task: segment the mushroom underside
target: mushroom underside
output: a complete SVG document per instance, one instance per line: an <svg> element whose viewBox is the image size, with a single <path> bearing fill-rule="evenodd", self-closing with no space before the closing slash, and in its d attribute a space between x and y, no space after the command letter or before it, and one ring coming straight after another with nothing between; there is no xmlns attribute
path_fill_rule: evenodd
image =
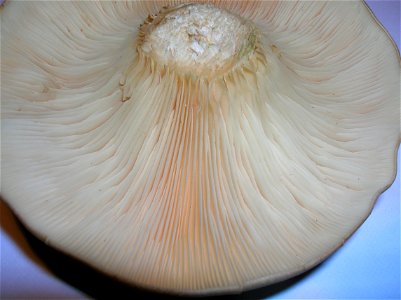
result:
<svg viewBox="0 0 401 300"><path fill-rule="evenodd" d="M196 27L183 27L190 41L169 56L159 49L150 35L169 40L168 30L159 32L152 28L173 20L176 24L182 8L177 2L54 2L22 3L15 1L7 4L2 14L2 190L2 196L28 227L49 244L109 274L129 283L163 291L191 294L238 291L291 277L319 263L342 244L368 216L379 193L395 179L395 152L400 142L399 55L389 38L362 2L211 2L184 7L186 13L192 9L216 13L235 29L242 29L238 43L221 43L217 51L205 42L210 36L201 32L204 16L189 21ZM223 49L231 49L225 61Z"/></svg>

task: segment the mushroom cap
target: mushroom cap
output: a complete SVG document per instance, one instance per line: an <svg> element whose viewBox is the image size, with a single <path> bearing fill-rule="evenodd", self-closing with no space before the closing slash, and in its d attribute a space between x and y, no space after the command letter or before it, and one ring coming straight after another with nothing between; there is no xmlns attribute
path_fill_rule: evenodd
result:
<svg viewBox="0 0 401 300"><path fill-rule="evenodd" d="M151 61L137 50L139 27L149 15L156 14L165 6L175 6L178 2L142 2L28 3L10 2L2 13L2 196L26 225L47 243L109 274L136 285L176 293L234 292L291 277L316 265L341 245L368 216L377 197L395 178L395 153L400 141L400 61L397 49L362 2L217 2L212 4L252 22L258 30L259 43L249 59L232 71L211 78L183 73Z"/></svg>

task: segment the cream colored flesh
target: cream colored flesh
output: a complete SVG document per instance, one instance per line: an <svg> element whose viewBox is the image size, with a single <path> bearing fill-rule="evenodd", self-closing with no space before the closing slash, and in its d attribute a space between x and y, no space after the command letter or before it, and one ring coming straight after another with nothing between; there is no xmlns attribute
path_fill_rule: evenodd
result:
<svg viewBox="0 0 401 300"><path fill-rule="evenodd" d="M198 4L189 4L171 8L157 15L148 26L142 29L144 33L144 39L139 46L138 49L161 65L168 65L182 73L189 73L204 77L213 77L235 67L239 63L248 58L248 54L252 53L254 49L255 29L243 19L228 12L212 5Z"/></svg>
<svg viewBox="0 0 401 300"><path fill-rule="evenodd" d="M258 32L258 39L252 52L234 68L211 78L202 73L180 70L178 61L171 64L153 59L141 46L140 27L150 14L156 14L169 2L51 2L25 3L10 1L2 12L2 167L2 196L30 229L48 243L102 271L134 285L175 293L195 294L217 292L234 292L288 278L317 264L341 245L369 214L378 194L393 181L395 170L395 151L400 139L399 54L362 2L297 2L283 1L218 2L214 5L251 23Z"/></svg>

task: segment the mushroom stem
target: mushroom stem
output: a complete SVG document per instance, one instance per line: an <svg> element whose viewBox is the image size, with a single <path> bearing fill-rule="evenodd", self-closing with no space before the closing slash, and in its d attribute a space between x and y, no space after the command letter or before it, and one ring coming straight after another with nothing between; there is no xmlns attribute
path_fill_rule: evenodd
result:
<svg viewBox="0 0 401 300"><path fill-rule="evenodd" d="M182 72L208 77L226 72L230 70L253 52L256 46L257 36L254 26L240 17L212 5L202 4L188 4L164 9L155 17L150 16L142 28L142 35L143 39L137 49L161 64L166 65Z"/></svg>

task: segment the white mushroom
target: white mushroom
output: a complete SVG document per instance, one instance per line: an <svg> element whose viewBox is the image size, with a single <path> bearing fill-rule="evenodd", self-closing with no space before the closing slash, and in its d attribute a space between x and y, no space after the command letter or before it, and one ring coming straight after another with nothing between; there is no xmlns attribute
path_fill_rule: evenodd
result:
<svg viewBox="0 0 401 300"><path fill-rule="evenodd" d="M363 2L331 2L209 1L205 3L186 3L179 1L109 2L39 2L34 4L11 1L2 12L2 196L27 227L48 243L102 271L134 285L175 293L196 294L239 291L283 280L313 267L342 245L368 216L377 197L395 178L395 152L400 142L400 58L397 49Z"/></svg>

